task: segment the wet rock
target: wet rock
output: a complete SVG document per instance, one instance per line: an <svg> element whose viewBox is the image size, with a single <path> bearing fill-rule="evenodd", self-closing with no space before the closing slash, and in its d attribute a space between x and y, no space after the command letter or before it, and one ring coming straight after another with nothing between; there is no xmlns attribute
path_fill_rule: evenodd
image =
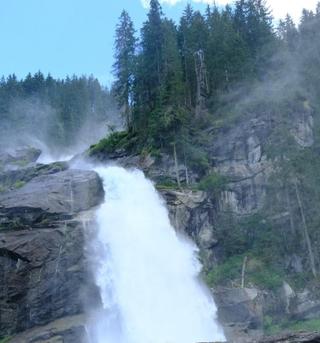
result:
<svg viewBox="0 0 320 343"><path fill-rule="evenodd" d="M87 237L93 218L91 208L101 203L104 196L101 180L95 172L80 170L67 170L67 163L54 163L49 165L34 165L0 173L0 181L12 186L17 180L24 183L20 187L0 193L0 337L12 336L20 332L31 329L32 333L28 332L14 339L13 342L82 342L85 326L72 323L66 327L70 317L83 313L85 308L97 306L102 301L90 270L88 257L85 252ZM39 329L42 325L50 325Z"/></svg>
<svg viewBox="0 0 320 343"><path fill-rule="evenodd" d="M5 151L0 152L0 170L4 171L15 170L20 169L18 168L24 167L36 162L39 157L41 154L41 150L35 148L29 147L25 147L27 148L20 148L15 150Z"/></svg>
<svg viewBox="0 0 320 343"><path fill-rule="evenodd" d="M38 176L54 174L55 173L66 170L69 168L68 164L64 162L56 162L51 164L46 165L42 164L36 164L29 167L25 167L13 170L6 171L0 172L0 193L7 191L13 190L23 186L26 183Z"/></svg>
<svg viewBox="0 0 320 343"><path fill-rule="evenodd" d="M92 207L97 205L102 201L104 193L101 181L97 174L93 171L73 170L67 170L50 175L42 175L34 178L23 186L10 192L6 192L0 195L0 206L6 208L37 208L49 213L74 213L90 209Z"/></svg>
<svg viewBox="0 0 320 343"><path fill-rule="evenodd" d="M0 336L8 336L35 326L46 324L53 320L67 316L78 314L83 312L85 304L99 303L98 291L94 284L92 275L88 269L85 253L85 232L82 222L73 220L61 223L60 227L47 229L47 228L16 231L0 233Z"/></svg>
<svg viewBox="0 0 320 343"><path fill-rule="evenodd" d="M311 147L314 143L314 136L313 132L314 126L314 121L311 108L306 100L304 106L304 111L300 113L294 113L293 118L293 126L291 130L291 134L292 134L297 144L298 144L302 147Z"/></svg>
<svg viewBox="0 0 320 343"><path fill-rule="evenodd" d="M224 328L227 339L231 342L235 342L240 343L249 341L253 337L257 338L263 336L263 294L258 289L252 288L219 288L214 291L214 296L218 309L218 317Z"/></svg>
<svg viewBox="0 0 320 343"><path fill-rule="evenodd" d="M10 343L77 343L87 343L88 341L87 333L85 327L86 319L84 315L78 315L74 316L65 317L61 319L54 321L44 326L39 326L26 331L14 337L10 341Z"/></svg>
<svg viewBox="0 0 320 343"><path fill-rule="evenodd" d="M298 293L297 294L294 300L294 305L296 306L292 306L292 310L291 313L292 317L296 320L300 320L317 319L320 317L320 302L319 298L306 289L302 292Z"/></svg>

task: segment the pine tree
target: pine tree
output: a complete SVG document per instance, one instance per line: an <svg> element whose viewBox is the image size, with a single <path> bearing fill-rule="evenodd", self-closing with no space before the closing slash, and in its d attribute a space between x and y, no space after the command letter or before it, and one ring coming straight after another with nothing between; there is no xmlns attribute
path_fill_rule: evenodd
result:
<svg viewBox="0 0 320 343"><path fill-rule="evenodd" d="M115 50L115 62L113 66L113 70L116 80L114 84L114 91L118 101L119 106L121 107L124 114L127 127L129 129L131 125L131 106L135 64L135 55L136 43L135 32L132 20L127 12L123 11L119 19L119 23L116 29Z"/></svg>
<svg viewBox="0 0 320 343"><path fill-rule="evenodd" d="M141 32L142 62L141 68L143 69L143 80L146 98L146 102L149 103L149 110L153 110L157 105L159 99L160 89L163 79L163 56L164 36L162 22L163 22L162 15L163 17L161 6L157 0L150 0L150 9L148 15L148 19L144 24Z"/></svg>
<svg viewBox="0 0 320 343"><path fill-rule="evenodd" d="M190 4L188 4L181 17L180 22L178 34L178 42L182 60L183 72L184 81L185 89L185 105L191 107L193 104L193 95L195 87L195 75L194 66L192 45L190 39L190 33L192 22L193 14L193 10Z"/></svg>
<svg viewBox="0 0 320 343"><path fill-rule="evenodd" d="M247 45L251 56L252 73L256 73L262 64L264 69L267 61L274 52L274 48L273 44L275 40L272 21L272 15L266 4L266 0L236 0L234 19L234 28L240 35Z"/></svg>
<svg viewBox="0 0 320 343"><path fill-rule="evenodd" d="M292 17L288 14L287 14L285 19L284 20L280 20L278 28L278 34L283 43L284 43L285 47L291 51L295 50L296 47L298 42L298 31L293 21Z"/></svg>
<svg viewBox="0 0 320 343"><path fill-rule="evenodd" d="M180 21L179 32L179 44L183 61L183 68L184 78L186 85L186 105L192 107L196 107L197 89L197 80L195 66L195 55L200 52L206 58L207 49L208 31L207 25L205 19L199 11L193 11L191 6L189 4L186 8Z"/></svg>

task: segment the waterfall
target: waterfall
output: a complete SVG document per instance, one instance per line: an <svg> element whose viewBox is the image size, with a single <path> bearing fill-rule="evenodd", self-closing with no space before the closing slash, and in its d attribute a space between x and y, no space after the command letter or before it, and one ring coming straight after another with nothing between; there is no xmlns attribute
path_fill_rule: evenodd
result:
<svg viewBox="0 0 320 343"><path fill-rule="evenodd" d="M200 265L197 258L197 250L194 244L186 238L180 237L171 226L163 199L159 196L152 183L138 170L128 171L119 167L96 168L96 170L103 179L105 192L105 202L97 211L98 232L96 245L99 251L97 256L99 263L96 269L96 282L100 290L104 309L95 320L90 334L93 343L187 343L224 341L224 335L216 320L216 308L208 290L199 280Z"/></svg>

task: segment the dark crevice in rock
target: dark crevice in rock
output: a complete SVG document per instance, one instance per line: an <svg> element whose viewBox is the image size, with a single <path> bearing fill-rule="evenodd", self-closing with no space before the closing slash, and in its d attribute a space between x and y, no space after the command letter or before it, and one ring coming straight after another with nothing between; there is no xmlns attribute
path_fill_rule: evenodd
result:
<svg viewBox="0 0 320 343"><path fill-rule="evenodd" d="M5 248L0 248L0 256L7 257L11 259L16 261L21 260L25 262L26 262L30 263L31 261L27 258L23 256L18 253Z"/></svg>

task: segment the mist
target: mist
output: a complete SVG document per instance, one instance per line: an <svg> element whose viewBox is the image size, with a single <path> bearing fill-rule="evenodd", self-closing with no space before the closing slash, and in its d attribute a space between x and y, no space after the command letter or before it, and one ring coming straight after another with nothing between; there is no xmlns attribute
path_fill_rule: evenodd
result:
<svg viewBox="0 0 320 343"><path fill-rule="evenodd" d="M46 79L40 72L32 76L28 75L24 80L18 81L13 74L1 82L0 89L0 148L7 151L29 146L38 148L43 152L40 161L47 162L68 157L82 152L113 130L119 130L122 126L122 120L112 94L100 85L98 81L92 77L68 78L64 80L54 80L49 75Z"/></svg>

